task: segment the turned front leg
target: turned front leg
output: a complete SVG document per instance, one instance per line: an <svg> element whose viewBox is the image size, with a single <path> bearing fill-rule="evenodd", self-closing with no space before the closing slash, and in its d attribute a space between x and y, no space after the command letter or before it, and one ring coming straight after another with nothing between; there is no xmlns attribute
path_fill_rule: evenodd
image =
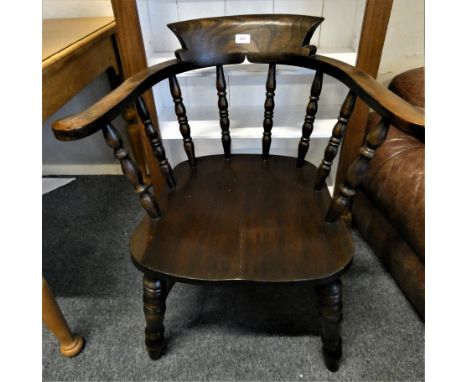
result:
<svg viewBox="0 0 468 382"><path fill-rule="evenodd" d="M166 282L163 280L154 280L144 275L143 285L144 283L144 292L143 296L145 320L146 320L145 337L145 342L148 353L151 359L155 360L160 358L164 350L166 344L164 336L164 327L163 323L166 306L165 302L166 296Z"/></svg>
<svg viewBox="0 0 468 382"><path fill-rule="evenodd" d="M321 334L323 354L327 368L331 371L337 371L339 367L339 361L342 355L342 348L340 330L340 325L342 318L342 288L340 279L330 283L316 287L318 295L321 327Z"/></svg>

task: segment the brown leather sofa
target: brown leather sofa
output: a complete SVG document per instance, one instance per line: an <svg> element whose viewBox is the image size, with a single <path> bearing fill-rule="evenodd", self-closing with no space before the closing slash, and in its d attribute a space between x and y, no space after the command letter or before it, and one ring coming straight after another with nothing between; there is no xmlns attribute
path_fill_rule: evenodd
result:
<svg viewBox="0 0 468 382"><path fill-rule="evenodd" d="M381 146L371 164L365 179L355 196L352 206L353 222L368 243L390 272L406 296L423 319L425 310L425 239L424 235L425 223L425 144L419 140L391 126L386 142ZM395 77L388 88L413 105L424 108L424 68L418 68L403 73ZM371 112L367 128L378 122L378 116Z"/></svg>

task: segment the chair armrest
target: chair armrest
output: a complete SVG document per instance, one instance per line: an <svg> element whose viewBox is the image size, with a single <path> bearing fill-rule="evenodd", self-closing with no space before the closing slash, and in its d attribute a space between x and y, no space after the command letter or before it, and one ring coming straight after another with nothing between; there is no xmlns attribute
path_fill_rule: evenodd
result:
<svg viewBox="0 0 468 382"><path fill-rule="evenodd" d="M150 67L139 72L129 78L118 87L82 112L70 116L56 121L52 125L53 132L57 139L67 141L80 139L90 135L102 128L105 124L109 123L121 113L124 108L130 104L144 92L152 86L170 76L189 70L195 69L194 65L186 63L174 59Z"/></svg>
<svg viewBox="0 0 468 382"><path fill-rule="evenodd" d="M424 110L412 105L388 89L366 73L350 65L335 59L319 55L309 57L299 56L289 56L284 63L319 70L337 79L347 86L348 88L365 102L382 117L388 120L399 129L424 140L425 128L425 123Z"/></svg>

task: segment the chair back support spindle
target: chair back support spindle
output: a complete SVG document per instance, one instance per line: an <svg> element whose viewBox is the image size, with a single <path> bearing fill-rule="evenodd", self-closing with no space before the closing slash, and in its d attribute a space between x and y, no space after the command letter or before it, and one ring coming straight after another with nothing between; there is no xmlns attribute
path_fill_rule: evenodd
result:
<svg viewBox="0 0 468 382"><path fill-rule="evenodd" d="M273 125L273 112L275 104L274 100L276 85L276 63L270 63L269 66L267 79L266 84L266 97L264 105L264 116L263 127L264 129L262 143L262 157L264 160L268 160L271 143L271 132Z"/></svg>
<svg viewBox="0 0 468 382"><path fill-rule="evenodd" d="M344 101L340 110L338 120L333 129L331 137L324 153L324 157L319 167L315 184L315 190L320 191L324 186L327 178L330 172L334 160L338 152L343 137L344 137L349 120L355 105L356 95L350 91Z"/></svg>
<svg viewBox="0 0 468 382"><path fill-rule="evenodd" d="M145 128L145 132L149 140L152 147L153 153L157 159L159 163L162 172L165 178L167 183L170 188L175 188L176 184L172 169L170 164L166 157L165 150L158 130L154 128L148 110L144 101L142 97L139 97L135 102L136 108L140 118L143 123Z"/></svg>
<svg viewBox="0 0 468 382"><path fill-rule="evenodd" d="M118 132L112 124L107 124L102 129L105 141L114 151L114 155L120 162L123 173L133 186L135 191L139 196L141 204L151 217L155 219L161 217L161 212L154 196L148 189L151 184L144 184L141 173L135 163L130 158L127 151L124 146L121 138Z"/></svg>
<svg viewBox="0 0 468 382"><path fill-rule="evenodd" d="M348 208L350 200L356 192L356 189L362 181L363 178L369 166L369 162L375 155L376 150L383 144L387 135L390 124L386 119L381 119L380 123L373 127L366 136L366 140L364 144L360 149L360 155L354 161L348 169L344 183L341 184L336 192L329 209L325 220L330 223L336 221Z"/></svg>
<svg viewBox="0 0 468 382"><path fill-rule="evenodd" d="M276 65L288 65L315 70L298 148L297 160L291 160L298 168L303 167L304 172L310 170L305 161L314 127L324 74L334 77L349 88L327 146L313 185L317 192L322 190L330 173L333 161L337 155L358 96L382 117L381 123L369 132L357 158L349 168L344 183L340 185L326 215L326 222L335 222L346 209L376 150L384 142L390 123L402 131L412 134L424 141L424 113L403 100L375 81L372 77L352 66L329 57L316 55L316 47L310 44L310 40L323 18L297 15L275 14L271 15L249 15L218 17L183 21L168 25L180 41L182 47L175 52L176 59L157 64L137 74L123 83L109 95L82 112L55 122L53 126L55 136L61 140L74 140L86 137L102 129L108 145L114 149L115 156L121 163L124 174L132 183L140 198L141 203L151 217L156 218L161 216L156 201L142 180L141 173L129 157L115 128L109 123L134 102L162 171L170 188L174 189L176 185L172 169L166 157L160 133L152 124L141 94L163 80L168 79L185 151L191 168L196 165L194 147L179 84L176 75L192 70L215 66L221 136L225 159L231 159L231 139L224 65L241 64L246 60L255 64L268 64L264 110L262 146L262 158L268 161L271 144L276 84Z"/></svg>
<svg viewBox="0 0 468 382"><path fill-rule="evenodd" d="M323 72L317 71L314 78L313 83L311 87L309 101L306 108L306 114L302 128L302 136L298 146L298 155L297 162L296 166L299 168L303 166L305 162L305 157L309 149L309 145L310 137L313 131L315 116L317 112L318 108L318 102L322 87L323 77Z"/></svg>
<svg viewBox="0 0 468 382"><path fill-rule="evenodd" d="M231 159L231 142L230 133L229 129L230 125L228 109L228 103L226 95L226 84L223 67L222 65L216 65L216 84L218 99L218 104L220 120L220 125L222 132L222 144L223 146L225 159Z"/></svg>
<svg viewBox="0 0 468 382"><path fill-rule="evenodd" d="M180 88L178 81L176 76L169 76L169 84L175 107L175 111L179 125L180 131L183 137L183 141L184 149L187 155L189 162L192 167L196 167L196 162L194 146L190 133L190 128L186 114L186 110L184 105Z"/></svg>

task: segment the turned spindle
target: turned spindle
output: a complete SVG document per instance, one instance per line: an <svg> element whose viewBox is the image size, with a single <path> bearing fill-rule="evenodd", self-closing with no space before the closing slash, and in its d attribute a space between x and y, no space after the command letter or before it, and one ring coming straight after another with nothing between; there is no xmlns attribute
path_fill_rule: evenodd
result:
<svg viewBox="0 0 468 382"><path fill-rule="evenodd" d="M155 280L144 275L143 284L143 291L144 313L146 322L145 335L145 344L150 358L154 360L159 359L163 353L166 343L164 335L164 326L163 321L166 308L166 281L162 280Z"/></svg>
<svg viewBox="0 0 468 382"><path fill-rule="evenodd" d="M196 167L196 160L195 156L194 145L190 133L190 128L186 114L186 110L184 105L182 96L179 84L177 79L175 76L171 76L168 78L171 93L175 107L175 112L178 121L180 132L183 138L184 149L188 158L189 162L192 167Z"/></svg>
<svg viewBox="0 0 468 382"><path fill-rule="evenodd" d="M114 150L114 155L120 162L123 173L128 180L132 183L135 191L139 196L141 204L152 218L159 218L161 215L157 202L153 195L148 189L150 185L143 182L141 173L134 162L130 158L127 151L124 146L121 138L118 132L112 124L107 124L102 129L106 143Z"/></svg>
<svg viewBox="0 0 468 382"><path fill-rule="evenodd" d="M262 143L262 158L267 161L269 157L269 152L271 144L271 132L273 125L273 112L275 104L274 102L274 98L276 86L276 64L270 62L269 66L267 79L266 84L266 97L264 105L264 116L263 127L264 129Z"/></svg>
<svg viewBox="0 0 468 382"><path fill-rule="evenodd" d="M146 135L148 138L152 147L153 152L159 163L162 172L165 178L167 183L170 188L175 188L176 184L171 166L166 157L165 151L159 132L153 125L151 121L150 115L145 103L142 97L139 97L135 102L138 114L144 125Z"/></svg>
<svg viewBox="0 0 468 382"><path fill-rule="evenodd" d="M389 127L389 122L383 119L382 119L379 124L372 128L367 135L365 143L359 150L360 154L354 161L348 169L346 175L345 181L339 187L334 197L331 205L328 211L326 219L327 222L334 222L347 210L350 200L356 192L356 189L361 182L369 166L369 162L375 155L376 150L382 145L385 140Z"/></svg>
<svg viewBox="0 0 468 382"><path fill-rule="evenodd" d="M297 162L296 166L299 168L304 166L305 161L305 157L309 149L309 145L310 137L313 131L315 116L317 112L318 108L318 102L322 86L323 78L323 73L317 71L316 73L311 87L309 101L306 108L306 114L302 128L302 136L298 146L298 153Z"/></svg>
<svg viewBox="0 0 468 382"><path fill-rule="evenodd" d="M319 167L315 184L315 190L320 191L324 186L331 169L333 161L337 154L343 137L344 137L349 120L355 105L356 96L353 92L349 92L340 110L338 120L333 129L332 134L324 153L324 157Z"/></svg>
<svg viewBox="0 0 468 382"><path fill-rule="evenodd" d="M340 279L324 285L321 285L316 288L318 296L319 304L320 322L321 324L320 329L322 344L322 351L326 365L329 370L334 372L338 370L339 366L339 361L342 355L342 349L341 330L340 326L342 319L342 285Z"/></svg>
<svg viewBox="0 0 468 382"><path fill-rule="evenodd" d="M231 155L230 147L231 145L231 141L229 129L230 125L228 109L228 103L226 95L226 83L223 69L223 65L216 65L216 84L218 99L218 104L220 120L220 125L222 132L222 143L224 151L224 155L226 159L230 159Z"/></svg>

